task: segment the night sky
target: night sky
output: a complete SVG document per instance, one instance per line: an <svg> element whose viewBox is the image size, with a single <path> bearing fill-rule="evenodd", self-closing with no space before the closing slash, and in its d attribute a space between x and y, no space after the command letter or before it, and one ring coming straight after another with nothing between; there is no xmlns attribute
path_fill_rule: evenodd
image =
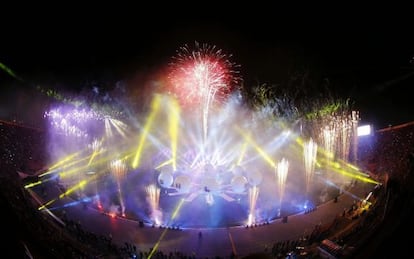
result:
<svg viewBox="0 0 414 259"><path fill-rule="evenodd" d="M183 12L187 15L157 13L152 9L150 17L144 16L145 10L139 9L130 13L89 11L66 14L62 8L61 12L32 13L23 23L15 17L13 26L4 26L0 56L0 62L10 68L26 82L18 87L31 87L35 84L61 85L78 91L87 80L114 81L132 77L137 73L151 73L168 64L177 49L185 44L193 45L195 41L214 45L225 53L232 55L231 60L241 65L239 69L245 85L270 84L284 83L295 73L306 71L316 79L329 81L330 88L345 98L350 98L361 112L361 120L374 123L378 127L395 125L414 120L409 110L412 102L408 89L414 82L414 41L411 37L409 25L404 17L390 18L386 11L372 16L368 10L353 14L332 14L309 13L305 16L300 13L290 15L280 10L274 12L259 14L255 10L245 13L220 14L220 10L210 13ZM0 69L0 84L8 91L14 91L16 80Z"/></svg>
<svg viewBox="0 0 414 259"><path fill-rule="evenodd" d="M326 7L302 8L283 8L273 1L270 6L259 7L250 0L242 12L239 6L224 7L220 4L204 1L190 4L178 12L161 2L155 2L155 8L137 1L132 7L115 8L113 1L103 11L99 5L89 8L58 2L59 7L34 3L36 7L25 4L11 8L4 3L0 9L0 63L13 70L23 81L16 79L0 68L0 119L9 118L10 113L30 113L34 108L29 104L30 94L20 99L16 93L28 92L38 85L51 88L57 85L76 91L81 90L86 81L114 82L132 77L138 73L150 74L168 63L179 47L185 44L192 45L195 41L215 45L225 53L233 55L231 60L241 65L240 72L246 85L285 83L296 72L309 72L315 79L328 81L332 89L343 97L353 100L363 122L372 123L377 129L414 121L412 89L414 85L414 46L412 10L410 6L393 6L388 2L381 9L378 2L362 9L361 2L356 6L342 6L337 1L333 10Z"/></svg>

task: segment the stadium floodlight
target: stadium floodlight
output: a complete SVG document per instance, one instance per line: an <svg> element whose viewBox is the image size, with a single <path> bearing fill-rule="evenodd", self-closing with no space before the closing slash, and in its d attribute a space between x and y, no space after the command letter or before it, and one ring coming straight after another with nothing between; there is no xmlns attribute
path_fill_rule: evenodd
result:
<svg viewBox="0 0 414 259"><path fill-rule="evenodd" d="M372 133L372 129L371 125L362 125L364 126L359 126L357 129L357 134L358 136L362 136L371 135Z"/></svg>

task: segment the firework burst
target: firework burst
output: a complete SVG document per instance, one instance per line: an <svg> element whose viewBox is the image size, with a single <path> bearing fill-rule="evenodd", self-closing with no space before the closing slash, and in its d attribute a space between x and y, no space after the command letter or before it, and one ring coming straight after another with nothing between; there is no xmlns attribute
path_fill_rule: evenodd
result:
<svg viewBox="0 0 414 259"><path fill-rule="evenodd" d="M183 104L189 105L192 104L205 104L206 100L209 104L215 100L220 103L225 101L232 92L236 89L240 79L239 72L235 70L238 66L229 59L232 55L225 55L222 50L207 44L200 44L196 42L194 48L185 45L177 50L177 55L173 57L170 69L169 80L170 86L169 91Z"/></svg>
<svg viewBox="0 0 414 259"><path fill-rule="evenodd" d="M206 141L208 134L208 119L211 106L216 103L224 103L232 92L236 90L238 80L237 73L234 69L237 66L229 60L229 57L222 53L222 50L216 50L215 46L211 46L206 44L201 45L196 42L193 50L186 45L180 48L173 60L169 76L170 88L170 93L176 97L183 107L199 107L198 111L201 115L204 141Z"/></svg>

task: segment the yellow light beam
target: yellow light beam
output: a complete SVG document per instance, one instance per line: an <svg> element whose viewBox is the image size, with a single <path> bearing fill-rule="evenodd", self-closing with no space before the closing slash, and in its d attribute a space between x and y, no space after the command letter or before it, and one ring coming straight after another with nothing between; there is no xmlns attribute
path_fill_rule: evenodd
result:
<svg viewBox="0 0 414 259"><path fill-rule="evenodd" d="M93 152L88 163L88 166L90 166L93 160L96 156L104 151L102 148L101 150L97 151L93 151Z"/></svg>
<svg viewBox="0 0 414 259"><path fill-rule="evenodd" d="M240 165L243 159L247 149L247 142L246 142L244 143L243 143L239 157L236 164L238 166Z"/></svg>
<svg viewBox="0 0 414 259"><path fill-rule="evenodd" d="M172 164L174 172L176 169L176 165L177 149L179 126L179 122L180 108L177 101L173 98L170 102L171 109L171 113L169 117L169 130L171 141Z"/></svg>
<svg viewBox="0 0 414 259"><path fill-rule="evenodd" d="M174 162L173 161L171 158L170 160L168 160L155 167L155 169L158 169L170 164Z"/></svg>
<svg viewBox="0 0 414 259"><path fill-rule="evenodd" d="M27 189L38 185L44 182L40 180L39 181L25 185L24 188Z"/></svg>
<svg viewBox="0 0 414 259"><path fill-rule="evenodd" d="M69 155L66 157L60 160L56 163L53 165L49 167L49 171L50 171L64 164L73 159L78 155L80 154L80 151L77 152L73 154ZM49 172L47 172L41 175L38 176L41 176L45 175Z"/></svg>
<svg viewBox="0 0 414 259"><path fill-rule="evenodd" d="M148 257L148 259L150 259L157 250L159 246L160 243L164 237L167 232L168 228L165 228L160 237L154 246L150 253ZM171 217L171 219L177 218L176 217L185 200L182 198L174 211Z"/></svg>
<svg viewBox="0 0 414 259"><path fill-rule="evenodd" d="M177 206L177 207L174 211L172 215L171 219L175 219L177 217L178 213L182 206L185 200L183 199L181 199L178 205Z"/></svg>
<svg viewBox="0 0 414 259"><path fill-rule="evenodd" d="M59 199L60 199L71 193L77 189L81 188L85 185L87 181L86 180L82 180L84 181L81 181L77 184L73 186L73 187L69 189L64 193L59 195ZM56 201L58 199L52 199L45 204L39 207L38 210L42 210L46 208L48 206Z"/></svg>
<svg viewBox="0 0 414 259"><path fill-rule="evenodd" d="M325 158L321 158L320 160L324 165L325 167L334 172L356 179L366 182L375 184L379 184L380 183L376 181L369 177L365 174L358 171L349 171L342 168L339 162L329 161L329 160Z"/></svg>
<svg viewBox="0 0 414 259"><path fill-rule="evenodd" d="M134 158L132 164L132 166L134 169L139 166L141 154L143 149L146 138L154 120L160 106L160 96L156 95L152 102L151 107L152 109L150 114L147 119L146 123L143 129L140 137L138 146L135 157Z"/></svg>
<svg viewBox="0 0 414 259"><path fill-rule="evenodd" d="M241 128L236 128L237 130L251 146L255 147L254 148L262 157L272 168L275 168L276 166L275 162L272 159L254 140L247 134L240 129Z"/></svg>
<svg viewBox="0 0 414 259"><path fill-rule="evenodd" d="M148 254L148 259L150 259L154 254L157 250L161 241L164 237L166 234L168 230L168 228L165 228L162 233L159 239L154 246L151 251L149 255Z"/></svg>
<svg viewBox="0 0 414 259"><path fill-rule="evenodd" d="M339 162L330 161L329 159L326 159L327 153L328 152L322 149L324 148L318 148L318 153L322 153L323 155L318 158L317 166L322 167L321 163L324 163L326 168L327 167L331 169L331 170L346 176L366 182L375 184L379 184L380 183L376 181L371 178L366 174L362 172L360 172L358 168L355 166L351 164L344 161L342 161L345 165L345 166L349 167L352 171L349 171L342 168ZM296 137L296 142L302 147L304 146L304 142L300 137Z"/></svg>
<svg viewBox="0 0 414 259"><path fill-rule="evenodd" d="M4 64L0 62L0 69L1 69L14 78L20 81L24 81L23 79L18 76L17 75L15 72Z"/></svg>

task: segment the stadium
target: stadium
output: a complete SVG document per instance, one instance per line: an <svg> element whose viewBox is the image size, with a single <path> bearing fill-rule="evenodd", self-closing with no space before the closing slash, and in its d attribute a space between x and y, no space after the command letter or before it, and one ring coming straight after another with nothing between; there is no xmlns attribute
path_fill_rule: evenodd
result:
<svg viewBox="0 0 414 259"><path fill-rule="evenodd" d="M109 92L91 84L75 94L59 89L34 87L23 95L31 112L14 114L1 121L2 204L8 213L5 221L15 225L17 230L7 243L14 254L29 258L360 258L373 254L387 236L398 232L411 211L413 156L413 122L378 129L361 123L361 114L349 101L335 98L319 89L312 94L305 88L291 86L281 89L269 85L244 86L234 64L220 49L196 43L194 51L184 46L173 58L168 72L138 90L127 83L117 81ZM11 70L2 69L17 79Z"/></svg>

